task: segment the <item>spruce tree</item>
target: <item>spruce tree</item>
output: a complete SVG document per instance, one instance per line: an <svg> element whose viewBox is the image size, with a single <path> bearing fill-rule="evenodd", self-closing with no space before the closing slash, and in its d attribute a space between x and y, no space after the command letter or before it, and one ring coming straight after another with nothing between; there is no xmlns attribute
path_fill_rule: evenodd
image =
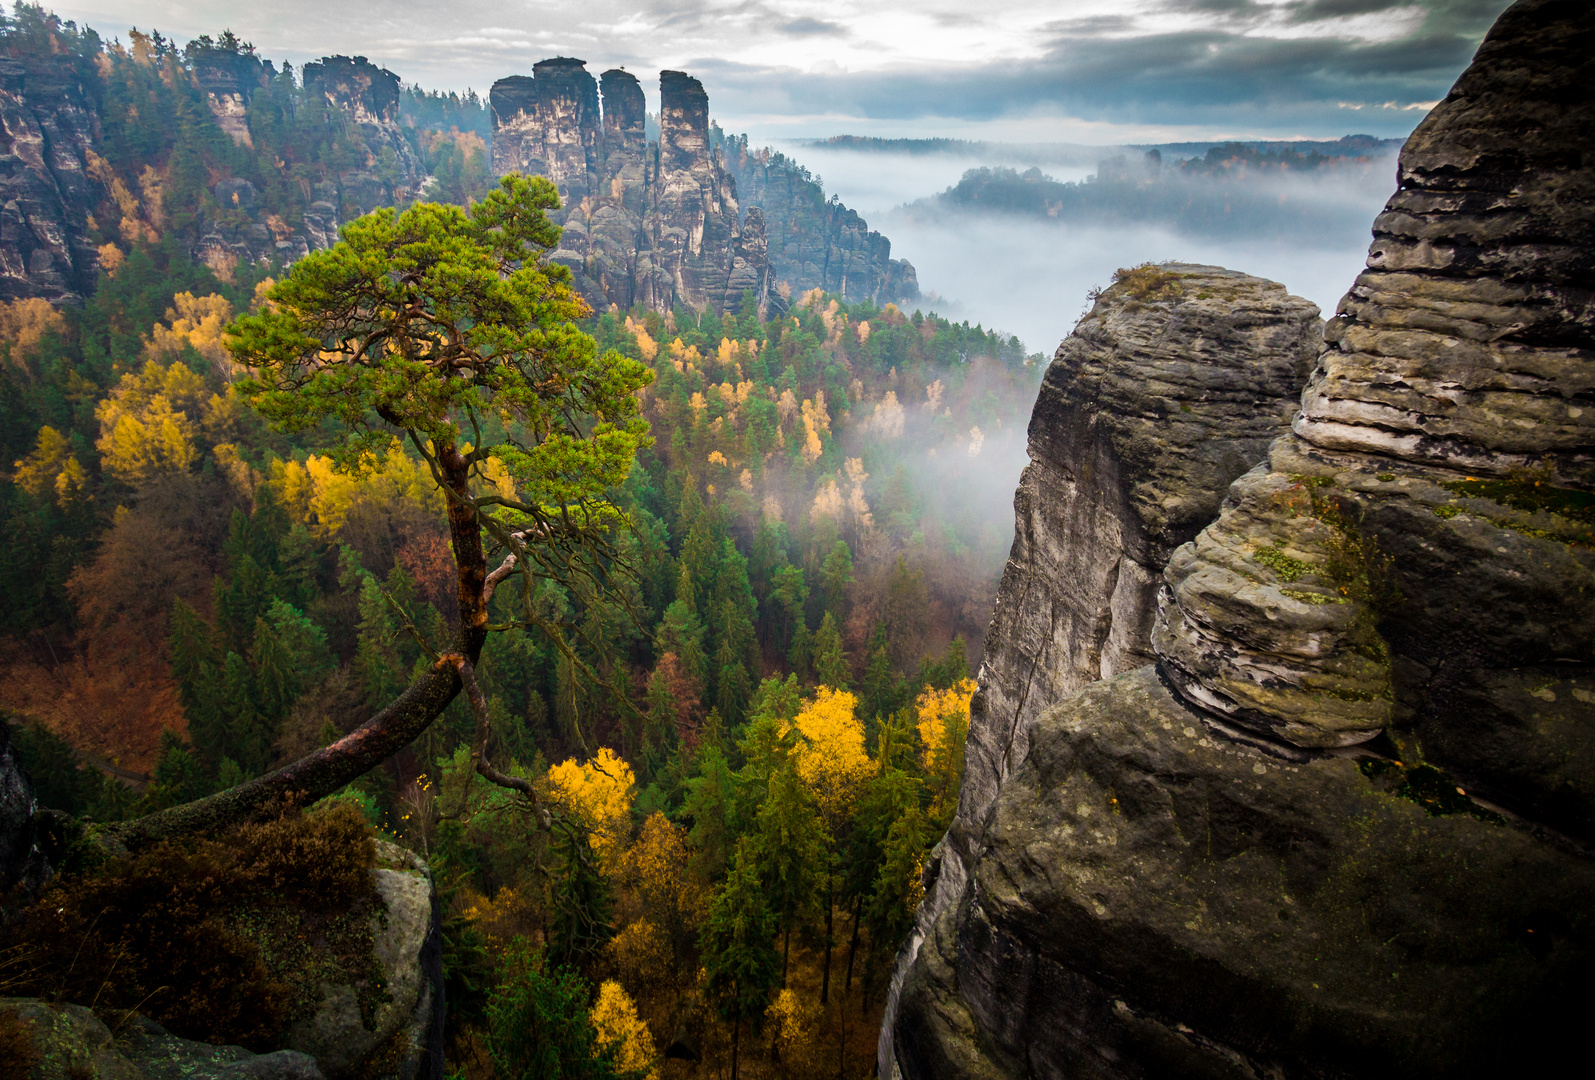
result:
<svg viewBox="0 0 1595 1080"><path fill-rule="evenodd" d="M731 1079L737 1079L741 1028L745 1022L757 1023L763 1016L780 970L780 958L772 944L777 921L770 909L746 839L739 840L731 870L723 886L715 893L700 938L705 994L721 1016L733 1023Z"/></svg>
<svg viewBox="0 0 1595 1080"><path fill-rule="evenodd" d="M840 633L831 612L827 612L814 636L814 673L818 684L836 689L846 689L850 682L850 673L848 661L843 650Z"/></svg>

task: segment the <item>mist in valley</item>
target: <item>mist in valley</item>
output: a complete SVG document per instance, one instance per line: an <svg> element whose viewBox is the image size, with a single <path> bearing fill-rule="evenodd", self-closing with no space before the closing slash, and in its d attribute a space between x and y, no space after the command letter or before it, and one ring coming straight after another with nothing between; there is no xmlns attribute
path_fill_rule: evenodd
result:
<svg viewBox="0 0 1595 1080"><path fill-rule="evenodd" d="M1028 353L1041 355L1022 401L1009 392L981 426L982 444L971 455L967 433L954 452L936 448L929 429L909 436L922 447L903 459L926 515L946 532L942 542L968 547L962 570L981 579L993 595L1013 536L1013 494L1027 460L1026 429L1039 378L1058 345L1089 307L1088 292L1111 282L1114 270L1144 262L1175 261L1218 265L1278 281L1330 314L1364 264L1372 221L1395 186L1393 157L1378 158L1366 165L1298 175L1265 175L1224 183L1204 177L1168 177L1169 186L1191 203L1217 200L1218 213L1201 218L1202 227L1181 229L1166 221L1135 221L1135 204L1118 207L1112 220L1058 218L959 205L943 196L971 170L997 166L1025 168L1009 154L859 152L806 144L784 144L778 148L811 170L825 188L892 240L892 255L913 262L923 294L921 309L1019 337ZM1078 184L1098 170L1077 152L1072 162L1055 160L1041 166L1049 180ZM1105 148L1102 157L1124 152Z"/></svg>
<svg viewBox="0 0 1595 1080"><path fill-rule="evenodd" d="M1396 186L1394 158L1377 158L1368 166L1292 176L1265 176L1228 184L1240 194L1225 219L1199 230L1178 228L1161 221L1133 221L1133 208L1123 209L1110 220L1062 219L959 206L940 196L973 169L994 166L1024 167L1010 155L868 153L789 143L779 148L821 177L825 189L891 239L893 257L908 259L916 268L925 310L1018 335L1027 349L1050 355L1087 307L1087 292L1110 281L1115 269L1147 261L1178 261L1219 265L1276 280L1330 314L1364 264L1372 221ZM1078 160L1039 165L1049 179L1078 184L1098 169ZM1125 152L1118 148L1102 148L1102 157ZM1200 193L1203 180L1185 181Z"/></svg>

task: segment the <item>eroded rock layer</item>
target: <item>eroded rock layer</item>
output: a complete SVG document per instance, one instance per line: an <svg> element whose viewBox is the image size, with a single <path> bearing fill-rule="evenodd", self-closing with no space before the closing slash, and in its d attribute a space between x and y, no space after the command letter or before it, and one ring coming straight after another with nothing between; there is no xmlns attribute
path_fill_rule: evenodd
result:
<svg viewBox="0 0 1595 1080"><path fill-rule="evenodd" d="M1270 442L1287 429L1322 338L1317 307L1276 283L1216 267L1169 264L1108 288L1058 349L1042 385L1029 428L1030 458L1015 498L1016 534L987 639L972 716L959 811L939 852L938 877L920 912L922 932L961 894L1001 787L1028 751L1033 721L1049 706L1087 684L1148 663L1160 573L1170 554L1216 516L1224 488L1264 457Z"/></svg>
<svg viewBox="0 0 1595 1080"><path fill-rule="evenodd" d="M87 226L87 216L103 195L102 185L89 174L101 133L96 105L84 91L93 78L81 58L59 55L46 57L0 58L0 301L36 296L55 302L79 297L91 289L98 269L98 257Z"/></svg>
<svg viewBox="0 0 1595 1080"><path fill-rule="evenodd" d="M548 177L560 191L562 207L553 217L565 230L553 260L572 269L578 289L595 306L642 304L664 313L675 308L735 310L746 291L764 311L772 298L763 214L755 207L741 214L734 182L710 148L707 99L700 82L682 72L661 72L661 136L657 145L646 142L644 97L635 77L621 70L605 71L600 85L577 59L557 58L536 64L532 77L515 76L497 81L490 94L494 125L493 166L498 174L515 171Z"/></svg>
<svg viewBox="0 0 1595 1080"><path fill-rule="evenodd" d="M964 803L994 806L984 830L965 841L964 880L946 879L957 837L949 833L923 942L900 958L900 992L882 1045L885 1076L1466 1076L1528 1071L1577 1051L1580 1033L1571 1011L1595 943L1595 491L1595 431L1584 420L1595 384L1589 133L1595 129L1595 10L1559 0L1521 0L1501 17L1452 93L1417 129L1402 155L1402 186L1377 222L1368 267L1341 305L1291 433L1231 486L1218 519L1168 558L1151 639L1157 662L1075 692L1034 719L1026 752L994 794L966 783ZM1056 586L1023 574L1005 578L998 614L1032 588Z"/></svg>

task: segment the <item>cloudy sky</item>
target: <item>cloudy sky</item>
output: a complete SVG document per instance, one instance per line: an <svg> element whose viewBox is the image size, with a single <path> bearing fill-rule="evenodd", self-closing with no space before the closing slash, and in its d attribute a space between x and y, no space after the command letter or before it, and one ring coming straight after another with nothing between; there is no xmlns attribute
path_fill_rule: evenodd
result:
<svg viewBox="0 0 1595 1080"><path fill-rule="evenodd" d="M930 0L690 0L630 4L604 0L469 0L446 4L404 0L79 0L54 9L113 38L132 25L182 39L231 27L269 58L297 63L329 53L361 54L428 88L484 90L503 74L526 73L543 56L575 55L596 71L618 65L643 75L667 67L687 70L705 81L713 114L727 127L771 138L857 133L1099 143L1230 137L1331 137L1353 132L1403 136L1450 86L1507 0Z"/></svg>

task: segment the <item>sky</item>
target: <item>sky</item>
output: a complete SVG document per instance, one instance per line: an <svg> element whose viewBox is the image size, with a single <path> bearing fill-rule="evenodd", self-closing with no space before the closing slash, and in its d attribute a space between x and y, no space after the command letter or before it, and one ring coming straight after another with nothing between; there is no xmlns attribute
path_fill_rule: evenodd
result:
<svg viewBox="0 0 1595 1080"><path fill-rule="evenodd" d="M230 28L271 59L299 63L332 53L363 55L426 88L484 91L496 80L556 54L581 57L595 73L619 65L640 75L656 107L655 70L684 69L704 81L713 116L725 127L764 139L819 137L842 133L1102 144L1228 138L1319 138L1356 132L1403 137L1448 89L1507 0L872 0L689 0L631 3L608 0L464 0L447 4L410 0L210 0L79 0L53 9L110 37L150 28L181 40Z"/></svg>

